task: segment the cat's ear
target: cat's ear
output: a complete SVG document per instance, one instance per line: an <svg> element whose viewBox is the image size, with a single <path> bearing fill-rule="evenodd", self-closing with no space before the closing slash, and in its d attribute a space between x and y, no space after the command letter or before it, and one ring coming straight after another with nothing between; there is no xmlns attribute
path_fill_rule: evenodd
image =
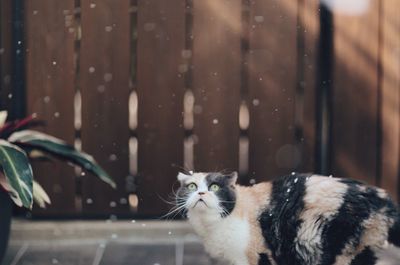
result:
<svg viewBox="0 0 400 265"><path fill-rule="evenodd" d="M188 178L191 176L185 174L181 172L179 172L177 176L178 181L180 181L182 183Z"/></svg>
<svg viewBox="0 0 400 265"><path fill-rule="evenodd" d="M227 175L226 174L226 178L228 179L229 184L233 185L236 184L238 177L238 173L235 171Z"/></svg>

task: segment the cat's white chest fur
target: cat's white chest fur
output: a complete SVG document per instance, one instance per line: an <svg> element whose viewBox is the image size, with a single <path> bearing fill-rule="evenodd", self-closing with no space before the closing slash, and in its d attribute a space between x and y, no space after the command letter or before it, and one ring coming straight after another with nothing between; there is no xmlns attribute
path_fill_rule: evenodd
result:
<svg viewBox="0 0 400 265"><path fill-rule="evenodd" d="M230 262L232 264L243 265L247 265L248 263L246 252L247 252L248 246L250 239L250 227L247 221L234 216L229 216L223 219L214 219L214 217L199 214L195 214L189 217L189 220L196 232L203 240L206 251L214 258L223 259Z"/></svg>

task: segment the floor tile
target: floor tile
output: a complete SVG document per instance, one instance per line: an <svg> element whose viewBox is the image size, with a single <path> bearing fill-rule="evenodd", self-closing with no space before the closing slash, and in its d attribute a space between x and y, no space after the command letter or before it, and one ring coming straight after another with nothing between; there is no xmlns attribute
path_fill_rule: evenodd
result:
<svg viewBox="0 0 400 265"><path fill-rule="evenodd" d="M118 243L111 243L107 245L102 259L100 265L153 265L157 264L162 265L175 265L175 245L133 245Z"/></svg>

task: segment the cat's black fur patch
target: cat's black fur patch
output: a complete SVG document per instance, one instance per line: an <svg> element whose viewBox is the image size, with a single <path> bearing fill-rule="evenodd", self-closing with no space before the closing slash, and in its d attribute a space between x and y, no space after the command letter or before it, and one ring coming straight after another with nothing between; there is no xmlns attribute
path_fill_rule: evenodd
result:
<svg viewBox="0 0 400 265"><path fill-rule="evenodd" d="M340 182L345 184L349 187L343 198L343 203L332 220L325 225L322 233L323 243L322 265L330 265L334 263L336 256L341 254L344 248L349 246L355 249L360 242L364 228L362 224L364 220L368 219L372 213L376 213L384 207L392 208L392 204L388 198L380 198L376 189L372 187L366 186L362 182L346 179L341 179Z"/></svg>
<svg viewBox="0 0 400 265"><path fill-rule="evenodd" d="M370 216L371 206L369 202L367 193L361 193L359 187L360 183L356 181L346 180L341 180L341 182L346 184L348 187L347 191L343 198L343 202L336 215L323 227L322 236L323 241L322 244L323 252L321 265L333 265L336 257L341 254L344 248L349 244L353 247L355 247L359 244L364 228L361 223ZM371 193L371 200L375 199L374 194Z"/></svg>
<svg viewBox="0 0 400 265"><path fill-rule="evenodd" d="M259 217L259 221L264 239L267 246L271 249L274 260L281 265L300 265L304 264L295 249L295 239L300 226L302 222L299 217L304 208L304 203L303 199L306 191L305 183L307 178L311 176L310 174L295 174L279 178L272 182L272 191L270 205Z"/></svg>
<svg viewBox="0 0 400 265"><path fill-rule="evenodd" d="M360 181L352 179L348 179L344 178L339 180L341 183L352 185L363 185L365 184Z"/></svg>
<svg viewBox="0 0 400 265"><path fill-rule="evenodd" d="M367 247L359 254L353 259L350 265L375 265L377 260L377 259L371 249Z"/></svg>
<svg viewBox="0 0 400 265"><path fill-rule="evenodd" d="M260 255L259 253L259 258L258 265L271 265L270 261L267 255L268 254L262 253Z"/></svg>
<svg viewBox="0 0 400 265"><path fill-rule="evenodd" d="M206 180L207 184L209 187L213 184L217 184L220 188L215 194L217 195L221 202L220 204L224 210L224 213L220 213L222 217L225 217L230 214L233 210L235 206L236 202L236 197L234 184L235 184L232 180L232 176L230 175L224 175L220 173L211 173L206 176Z"/></svg>
<svg viewBox="0 0 400 265"><path fill-rule="evenodd" d="M272 255L277 264L284 265L300 265L307 264L311 261L303 260L304 255L320 255L320 265L332 265L345 248L355 251L359 245L365 228L362 223L369 218L372 213L380 213L398 221L398 211L392 201L383 193L378 192L377 188L367 186L360 182L346 179L337 180L347 186L347 190L343 195L343 202L336 214L327 220L320 220L324 217L317 218L315 222L321 224L321 242L320 249L321 253L307 249L296 243L296 238L302 222L299 217L304 209L304 198L306 191L306 182L311 175L303 174L296 174L280 178L272 182L272 190L269 207L259 216L259 221L267 247L272 251ZM375 258L371 250L367 249L356 257L351 265L358 265L364 262L368 265L375 264ZM399 241L400 221L396 222L389 232L389 241L398 245Z"/></svg>
<svg viewBox="0 0 400 265"><path fill-rule="evenodd" d="M391 243L398 247L400 247L400 216L399 216L394 220L396 220L393 226L389 229L388 240Z"/></svg>
<svg viewBox="0 0 400 265"><path fill-rule="evenodd" d="M376 188L369 186L368 186L361 182L355 180L347 179L340 179L340 182L345 184L349 186L354 193L355 194L359 194L361 199L364 198L368 201L370 208L371 211L376 211L384 207L391 203L390 199L388 198L382 198L378 196L378 193ZM395 205L388 205L391 207L390 208L394 206ZM362 188L365 188L365 191L362 190Z"/></svg>

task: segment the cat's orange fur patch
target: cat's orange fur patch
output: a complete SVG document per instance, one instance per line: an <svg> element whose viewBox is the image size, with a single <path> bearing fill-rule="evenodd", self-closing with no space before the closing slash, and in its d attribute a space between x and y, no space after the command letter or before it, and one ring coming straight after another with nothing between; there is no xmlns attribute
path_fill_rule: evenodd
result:
<svg viewBox="0 0 400 265"><path fill-rule="evenodd" d="M250 229L250 240L246 254L250 265L258 264L259 257L259 253L264 253L271 254L269 250L265 247L265 243L259 223L258 218L262 211L269 205L272 189L272 183L261 183L250 187L245 187L237 185L235 186L237 191L236 205L232 215L245 220L249 223Z"/></svg>

